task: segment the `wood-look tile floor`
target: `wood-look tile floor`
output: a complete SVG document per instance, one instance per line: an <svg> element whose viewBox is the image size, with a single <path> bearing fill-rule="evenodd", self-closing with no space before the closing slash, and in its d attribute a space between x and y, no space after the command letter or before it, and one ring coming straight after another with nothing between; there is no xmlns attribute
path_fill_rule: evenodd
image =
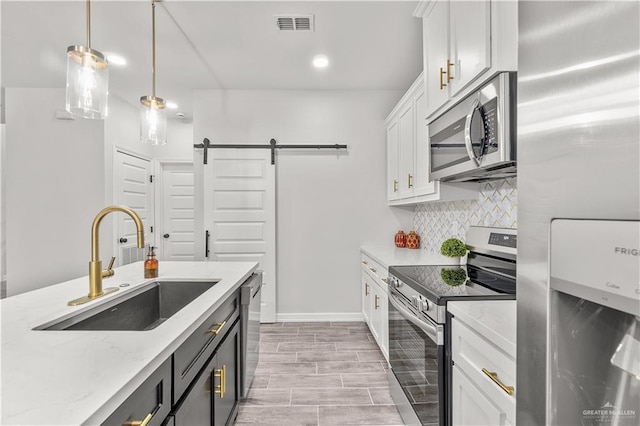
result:
<svg viewBox="0 0 640 426"><path fill-rule="evenodd" d="M388 386L386 362L365 322L289 322L261 325L260 358L255 377L247 398L241 403L235 425L253 424L289 426L297 425L404 425L392 400Z"/></svg>

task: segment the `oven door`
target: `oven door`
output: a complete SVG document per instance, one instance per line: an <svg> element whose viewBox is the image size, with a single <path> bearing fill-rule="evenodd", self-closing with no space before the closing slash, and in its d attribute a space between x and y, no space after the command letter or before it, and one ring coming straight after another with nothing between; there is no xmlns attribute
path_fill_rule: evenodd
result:
<svg viewBox="0 0 640 426"><path fill-rule="evenodd" d="M444 382L443 368L444 364L444 337L443 326L437 324L415 309L407 298L390 286L389 291L389 358L391 367L390 374L392 395L406 424L429 425L445 425Z"/></svg>

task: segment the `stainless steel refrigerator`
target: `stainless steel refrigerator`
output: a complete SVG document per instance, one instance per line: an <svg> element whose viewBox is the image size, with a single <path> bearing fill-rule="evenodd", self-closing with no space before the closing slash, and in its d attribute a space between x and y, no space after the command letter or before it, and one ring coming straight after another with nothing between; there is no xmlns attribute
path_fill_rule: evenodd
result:
<svg viewBox="0 0 640 426"><path fill-rule="evenodd" d="M517 288L518 324L517 425L576 424L640 424L640 404L636 399L640 377L634 376L627 360L623 363L617 348L631 342L626 356L635 361L638 337L636 315L640 315L640 289L629 287L633 293L627 300L627 311L607 306L606 297L577 295L558 298L549 278L551 268L576 262L572 274L586 264L596 277L606 277L611 259L621 259L629 269L625 279L630 280L640 267L637 247L624 247L640 239L636 220L640 220L640 6L639 2L521 1L519 6L518 123L518 259ZM577 257L570 248L550 265L552 221L559 218L582 220L579 235L587 237L586 246L606 250L609 255L598 259ZM600 220L632 223L618 249L629 249L625 254L615 252L606 236L616 235L614 231L597 231ZM560 391L558 358L566 360L567 374L573 377L589 375L591 382L575 380ZM626 418L598 415L623 410ZM582 331L585 340L571 340ZM562 320L567 327L560 331L557 326ZM638 296L637 305L633 305L633 294ZM628 280L626 286L640 286ZM589 287L581 281L577 287ZM557 396L569 393L565 400Z"/></svg>

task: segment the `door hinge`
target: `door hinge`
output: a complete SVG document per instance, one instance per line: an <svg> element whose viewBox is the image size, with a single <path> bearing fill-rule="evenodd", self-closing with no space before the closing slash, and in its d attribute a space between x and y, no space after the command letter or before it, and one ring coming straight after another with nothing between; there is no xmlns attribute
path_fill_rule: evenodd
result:
<svg viewBox="0 0 640 426"><path fill-rule="evenodd" d="M150 182L153 183L154 177L154 175L150 175Z"/></svg>
<svg viewBox="0 0 640 426"><path fill-rule="evenodd" d="M150 233L153 233L154 231L154 230L153 226L150 226Z"/></svg>

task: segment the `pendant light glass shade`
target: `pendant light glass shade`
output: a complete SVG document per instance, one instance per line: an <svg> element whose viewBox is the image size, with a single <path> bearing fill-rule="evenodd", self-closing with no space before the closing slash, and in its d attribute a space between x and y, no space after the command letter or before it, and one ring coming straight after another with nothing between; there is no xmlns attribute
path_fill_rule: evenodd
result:
<svg viewBox="0 0 640 426"><path fill-rule="evenodd" d="M74 115L91 119L104 119L107 115L108 83L109 71L106 59L100 52L83 46L70 46L67 51L66 111Z"/></svg>
<svg viewBox="0 0 640 426"><path fill-rule="evenodd" d="M155 85L156 80L155 75L155 65L156 61L155 46L155 2L160 0L151 0L152 8L152 96L144 96L140 98L141 108L141 117L140 138L142 142L154 145L166 145L167 115L166 104L164 100L156 96Z"/></svg>
<svg viewBox="0 0 640 426"><path fill-rule="evenodd" d="M166 105L163 99L151 96L145 96L140 98L141 106L141 119L140 138L142 142L148 143L154 145L162 145L166 144L167 116L167 112Z"/></svg>
<svg viewBox="0 0 640 426"><path fill-rule="evenodd" d="M67 50L66 110L71 114L90 119L104 119L107 115L108 83L108 63L103 54L91 48L90 4L90 0L86 0L86 14L87 46L69 46Z"/></svg>

